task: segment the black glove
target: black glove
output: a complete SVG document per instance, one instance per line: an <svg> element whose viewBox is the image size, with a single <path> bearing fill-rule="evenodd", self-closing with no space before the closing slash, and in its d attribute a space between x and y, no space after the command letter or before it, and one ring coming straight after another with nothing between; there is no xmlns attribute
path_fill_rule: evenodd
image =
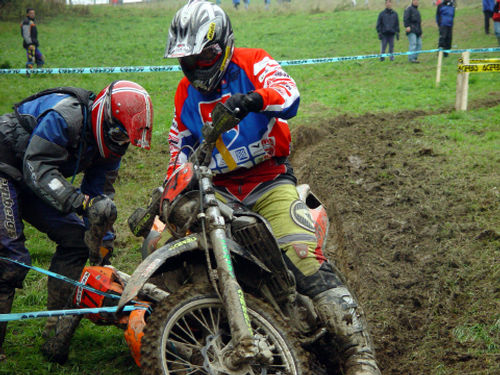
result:
<svg viewBox="0 0 500 375"><path fill-rule="evenodd" d="M235 112L236 118L242 119L250 112L257 112L261 110L263 106L263 99L261 95L255 92L251 92L247 94L240 94L240 93L232 95L225 103L228 108Z"/></svg>
<svg viewBox="0 0 500 375"><path fill-rule="evenodd" d="M396 39L399 40L399 33L396 33Z"/></svg>
<svg viewBox="0 0 500 375"><path fill-rule="evenodd" d="M378 33L378 36L379 40L382 40L382 33Z"/></svg>
<svg viewBox="0 0 500 375"><path fill-rule="evenodd" d="M84 199L81 206L77 209L77 213L81 215L81 216L88 217L89 215L89 211L92 211L100 205L98 203L108 199L110 198L105 195L98 195L92 198L88 198Z"/></svg>

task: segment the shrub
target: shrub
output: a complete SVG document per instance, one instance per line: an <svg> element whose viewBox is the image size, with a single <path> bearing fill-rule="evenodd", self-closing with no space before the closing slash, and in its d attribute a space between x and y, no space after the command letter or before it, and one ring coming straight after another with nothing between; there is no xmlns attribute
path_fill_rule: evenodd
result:
<svg viewBox="0 0 500 375"><path fill-rule="evenodd" d="M35 8L37 20L38 19L48 18L62 14L75 15L88 15L90 12L88 6L76 5L71 6L66 4L66 0L0 0L0 20L8 20L13 21L22 19L25 17L27 8Z"/></svg>

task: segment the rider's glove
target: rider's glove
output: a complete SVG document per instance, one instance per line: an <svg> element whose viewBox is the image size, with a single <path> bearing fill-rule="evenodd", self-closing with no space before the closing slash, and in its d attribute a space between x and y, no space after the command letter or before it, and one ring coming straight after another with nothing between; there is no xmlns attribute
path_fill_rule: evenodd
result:
<svg viewBox="0 0 500 375"><path fill-rule="evenodd" d="M93 211L91 210L99 205L97 203L104 200L109 199L106 195L98 195L92 198L91 198L86 195L80 207L79 206L76 212L82 216L87 217L89 216L89 211Z"/></svg>
<svg viewBox="0 0 500 375"><path fill-rule="evenodd" d="M235 112L236 118L242 119L250 112L257 112L262 110L263 104L263 99L261 95L256 92L251 92L247 94L240 94L240 93L232 95L225 103L228 108Z"/></svg>

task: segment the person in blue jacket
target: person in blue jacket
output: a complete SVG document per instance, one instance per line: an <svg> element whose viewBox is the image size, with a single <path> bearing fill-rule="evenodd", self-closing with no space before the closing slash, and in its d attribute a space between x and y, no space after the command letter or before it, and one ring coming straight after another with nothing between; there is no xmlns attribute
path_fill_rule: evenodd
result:
<svg viewBox="0 0 500 375"><path fill-rule="evenodd" d="M24 220L58 244L51 262L50 270L73 279L78 279L89 256L89 251L84 241L86 226L83 219L89 207L106 196L113 198L114 194L113 184L117 177L121 159L130 144L146 149L150 148L153 118L152 102L146 90L136 83L122 80L111 83L97 95L81 88L63 87L45 90L14 105L14 112L0 115L0 237L0 268L0 314L11 312L16 287L21 288L28 269L4 258L31 265L31 256L25 244ZM71 299L72 285L54 278L48 278L48 310L64 308ZM0 360L5 358L2 347L6 334L7 322L0 322ZM82 184L78 188L66 179L83 172ZM111 250L114 233L108 233L103 243Z"/></svg>
<svg viewBox="0 0 500 375"><path fill-rule="evenodd" d="M490 19L492 18L495 4L495 0L482 0L484 19L484 26L485 34L489 34L490 24Z"/></svg>
<svg viewBox="0 0 500 375"><path fill-rule="evenodd" d="M439 35L438 48L443 48L441 49L447 50L451 49L453 25L455 13L455 3L451 0L445 0L438 5L436 13L436 20L439 30ZM448 52L444 52L444 57L448 56Z"/></svg>

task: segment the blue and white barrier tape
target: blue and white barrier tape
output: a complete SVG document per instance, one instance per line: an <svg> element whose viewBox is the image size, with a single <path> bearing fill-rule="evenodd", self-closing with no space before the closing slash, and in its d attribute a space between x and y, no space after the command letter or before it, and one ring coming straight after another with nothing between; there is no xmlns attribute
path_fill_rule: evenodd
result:
<svg viewBox="0 0 500 375"><path fill-rule="evenodd" d="M118 306L113 307L89 308L45 311L22 313L0 314L0 322L5 321L17 320L35 318L40 318L53 316L70 315L80 315L105 312L112 313L116 312ZM64 281L76 286L90 291L100 295L114 299L120 299L119 295L112 294L101 291L62 275L34 266L29 265L12 259L0 256L0 260L5 260L36 271L41 273ZM149 309L149 306L137 301L131 301L142 305L138 306L125 306L124 311L131 311L137 309Z"/></svg>
<svg viewBox="0 0 500 375"><path fill-rule="evenodd" d="M84 74L107 73L139 73L162 72L173 72L182 71L179 65L167 65L165 66L136 66L114 67L69 68L51 68L29 69L0 69L0 75L13 74ZM484 48L466 49L448 50L436 49L407 52L399 52L379 54L374 54L354 56L337 57L279 61L281 66L305 65L347 61L352 61L394 56L403 56L416 54L431 53L442 51L448 53L456 54L468 51L472 53L487 52L500 52L500 48Z"/></svg>
<svg viewBox="0 0 500 375"><path fill-rule="evenodd" d="M113 294L108 293L98 290L80 282L69 278L63 275L58 274L51 271L47 270L34 266L30 265L8 258L0 256L0 260L3 260L18 264L18 265L34 270L51 277L56 278L69 283L78 287L80 287L93 292L100 295L114 299L120 299L120 296Z"/></svg>
<svg viewBox="0 0 500 375"><path fill-rule="evenodd" d="M58 310L46 311L28 312L20 313L0 314L0 322L5 322L19 320L38 318L44 318L58 316L83 315L88 314L94 314L106 312L107 313L116 313L118 306L113 307L89 308L76 309ZM123 307L125 308L121 311L127 312L140 309L142 310L146 310L150 307L144 306L129 306L131 305Z"/></svg>

